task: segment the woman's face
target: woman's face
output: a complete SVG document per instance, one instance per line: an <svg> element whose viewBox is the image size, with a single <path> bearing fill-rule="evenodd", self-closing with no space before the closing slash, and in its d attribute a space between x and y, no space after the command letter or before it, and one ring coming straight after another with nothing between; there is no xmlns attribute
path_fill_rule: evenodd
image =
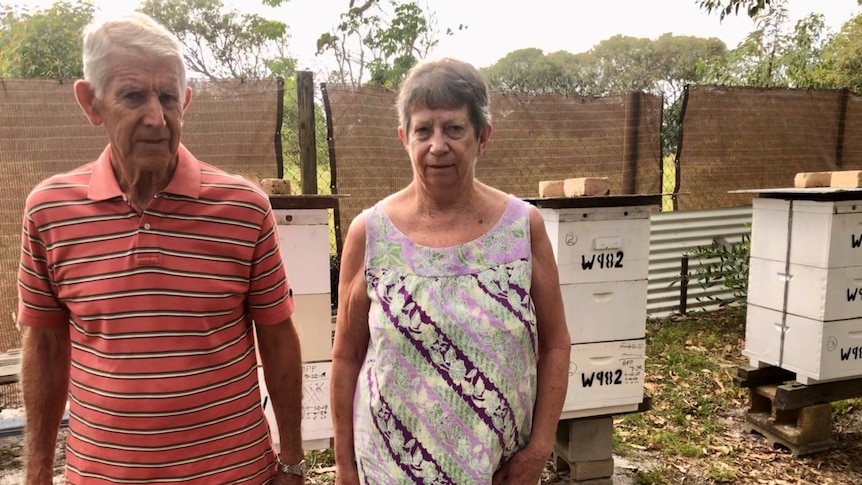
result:
<svg viewBox="0 0 862 485"><path fill-rule="evenodd" d="M426 185L438 185L457 184L472 181L475 171L475 161L485 150L491 131L491 125L486 126L482 133L477 133L470 121L468 110L466 106L459 109L438 109L418 108L413 111L407 131L403 128L399 128L399 136L409 155L414 169L414 177Z"/></svg>

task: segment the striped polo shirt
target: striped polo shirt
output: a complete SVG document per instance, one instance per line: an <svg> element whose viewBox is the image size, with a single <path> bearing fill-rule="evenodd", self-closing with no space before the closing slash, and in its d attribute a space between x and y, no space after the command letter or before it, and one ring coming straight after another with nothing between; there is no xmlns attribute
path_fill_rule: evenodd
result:
<svg viewBox="0 0 862 485"><path fill-rule="evenodd" d="M21 324L33 327L71 327L70 417L67 438L67 481L72 484L264 484L273 477L275 458L260 400L252 324L270 325L285 321L293 311L293 300L279 250L276 224L267 196L248 181L198 161L181 144L177 166L170 182L141 215L125 201L110 164L110 145L95 162L42 181L27 198L23 224L18 317Z"/></svg>

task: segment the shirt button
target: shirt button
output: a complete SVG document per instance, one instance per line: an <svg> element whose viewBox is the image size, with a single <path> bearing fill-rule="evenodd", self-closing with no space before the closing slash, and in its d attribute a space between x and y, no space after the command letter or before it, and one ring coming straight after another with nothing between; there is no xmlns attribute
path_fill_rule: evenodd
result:
<svg viewBox="0 0 862 485"><path fill-rule="evenodd" d="M144 229L147 230L149 230L151 226L150 225L149 223L145 223L144 225Z"/></svg>

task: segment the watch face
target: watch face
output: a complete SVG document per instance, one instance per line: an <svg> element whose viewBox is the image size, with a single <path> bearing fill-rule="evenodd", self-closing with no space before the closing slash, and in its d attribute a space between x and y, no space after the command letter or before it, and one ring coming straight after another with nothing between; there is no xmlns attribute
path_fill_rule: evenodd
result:
<svg viewBox="0 0 862 485"><path fill-rule="evenodd" d="M304 476L306 469L304 459L297 464L293 464L289 465L284 463L280 461L278 462L279 466L279 470L283 473L300 476Z"/></svg>

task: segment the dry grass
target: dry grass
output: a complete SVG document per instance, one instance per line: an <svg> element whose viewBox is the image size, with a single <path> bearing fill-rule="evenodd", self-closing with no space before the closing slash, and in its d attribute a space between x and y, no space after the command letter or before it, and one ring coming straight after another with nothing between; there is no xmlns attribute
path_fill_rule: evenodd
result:
<svg viewBox="0 0 862 485"><path fill-rule="evenodd" d="M744 346L744 312L738 309L699 313L648 322L646 391L652 398L653 408L646 413L627 415L615 421L614 452L642 465L635 477L636 484L716 484L723 483L746 484L862 484L862 400L856 399L834 403L832 431L835 447L829 451L807 457L793 458L788 450L771 446L761 435L745 432L744 417L748 404L748 390L734 386L733 380L738 366L748 364L741 352Z"/></svg>

